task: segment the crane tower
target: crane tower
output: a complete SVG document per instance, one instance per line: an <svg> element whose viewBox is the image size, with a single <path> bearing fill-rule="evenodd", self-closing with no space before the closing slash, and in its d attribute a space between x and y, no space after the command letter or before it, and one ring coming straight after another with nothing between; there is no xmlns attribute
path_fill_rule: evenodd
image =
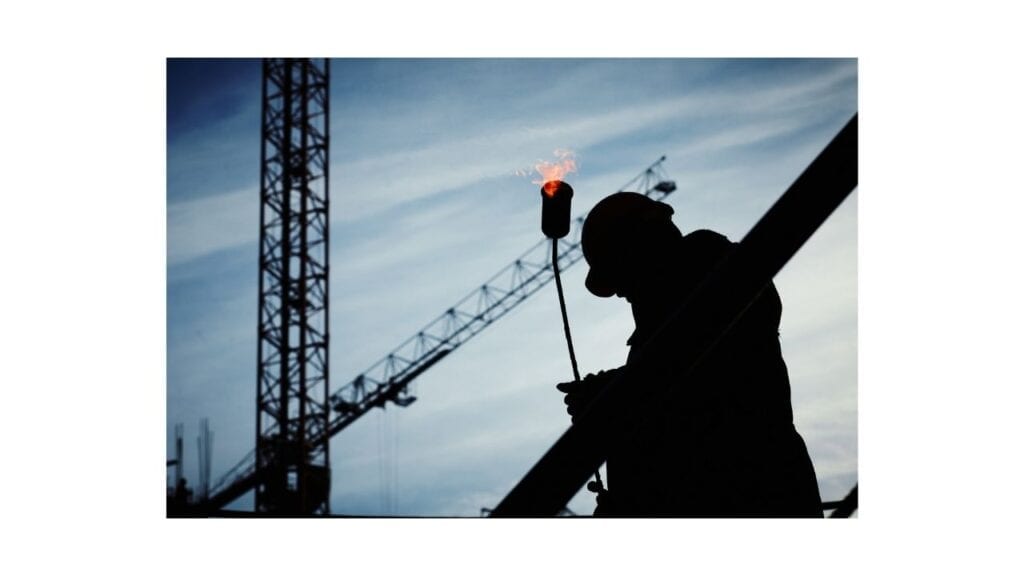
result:
<svg viewBox="0 0 1024 576"><path fill-rule="evenodd" d="M328 386L328 253L329 73L327 59L265 59L263 63L257 387L256 421L255 506L256 512L287 515L305 515L329 512L330 471L328 442L316 441L325 436L329 421Z"/></svg>

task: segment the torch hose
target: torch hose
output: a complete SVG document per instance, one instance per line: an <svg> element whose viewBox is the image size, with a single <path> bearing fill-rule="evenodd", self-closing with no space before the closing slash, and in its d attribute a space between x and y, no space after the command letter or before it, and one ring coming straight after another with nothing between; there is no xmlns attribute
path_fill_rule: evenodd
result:
<svg viewBox="0 0 1024 576"><path fill-rule="evenodd" d="M576 382L580 382L580 377L577 362L575 355L568 321L566 308L560 275L558 261L558 238L552 238L552 259L553 271L557 289L563 322L564 330L567 343L574 376Z"/></svg>

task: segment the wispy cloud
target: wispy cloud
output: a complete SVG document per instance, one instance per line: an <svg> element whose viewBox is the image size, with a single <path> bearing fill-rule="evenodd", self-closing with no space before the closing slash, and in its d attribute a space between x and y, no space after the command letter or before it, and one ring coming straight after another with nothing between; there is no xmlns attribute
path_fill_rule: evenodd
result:
<svg viewBox="0 0 1024 576"><path fill-rule="evenodd" d="M226 193L168 204L168 265L173 266L223 250L258 241L259 225L259 191L254 189L243 189Z"/></svg>
<svg viewBox="0 0 1024 576"><path fill-rule="evenodd" d="M773 114L765 119L749 118L740 127L725 126L694 134L687 131L689 143L682 153L748 144L785 134L807 124L806 119L794 114L794 104L808 98L817 99L851 77L850 71L841 69L795 86L763 88L739 95L732 91L656 99L598 110L581 110L568 106L566 116L554 122L536 124L525 118L521 129L501 132L474 132L447 135L443 141L419 148L383 152L378 156L332 166L332 174L342 189L361 190L372 186L376 192L373 196L360 196L360 202L342 218L349 219L360 218L391 205L423 198L439 192L467 186L511 173L514 169L530 167L536 160L538 151L545 152L564 146L582 150L616 139L643 133L649 128L676 125L690 119L706 119L726 114L733 118L738 110L747 116ZM778 119L775 114L787 113L788 118Z"/></svg>
<svg viewBox="0 0 1024 576"><path fill-rule="evenodd" d="M678 138L685 138L685 144L673 152L681 157L696 153L705 154L780 137L804 126L818 107L807 108L807 100L836 99L835 88L853 77L851 67L840 67L794 85L753 87L749 93L738 94L733 91L713 91L590 110L564 106L565 115L553 122L537 123L535 119L523 118L520 128L498 132L488 131L487 125L467 127L463 132L439 135L439 140L413 148L378 150L374 155L331 164L332 188L336 201L335 221L348 222L367 218L381 211L446 192L511 176L516 169L528 168L542 156L563 145L579 150L640 134L652 128L679 126ZM258 212L258 191L236 190L231 192L168 204L169 261L172 265L257 240L258 229L253 223ZM689 119L708 123L712 118L730 117L730 124L710 126L696 132L685 124ZM356 134L352 141L363 142L366 137Z"/></svg>

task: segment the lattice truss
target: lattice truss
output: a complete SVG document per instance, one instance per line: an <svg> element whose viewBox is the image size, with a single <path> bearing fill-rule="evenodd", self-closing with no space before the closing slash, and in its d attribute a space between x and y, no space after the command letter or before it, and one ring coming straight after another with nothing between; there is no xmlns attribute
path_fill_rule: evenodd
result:
<svg viewBox="0 0 1024 576"><path fill-rule="evenodd" d="M263 90L258 358L257 433L256 468L265 474L257 487L256 510L312 511L324 505L320 476L329 468L327 444L314 441L324 435L329 421L328 386L328 220L328 72L326 60L292 59L269 59L264 61Z"/></svg>

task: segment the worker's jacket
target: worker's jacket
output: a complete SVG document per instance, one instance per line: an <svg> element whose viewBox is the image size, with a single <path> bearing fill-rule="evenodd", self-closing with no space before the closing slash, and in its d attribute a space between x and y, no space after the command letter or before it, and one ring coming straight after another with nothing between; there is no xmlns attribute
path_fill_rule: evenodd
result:
<svg viewBox="0 0 1024 576"><path fill-rule="evenodd" d="M717 346L683 382L673 382L669 402L646 416L641 426L611 445L607 465L608 493L601 500L595 515L701 517L765 516L770 517L822 517L821 502L814 470L804 443L794 427L787 370L781 354L778 332L782 303L774 285L770 284ZM717 233L703 230L683 236L678 286L682 287L678 304L735 245ZM639 325L630 340L630 361L656 327Z"/></svg>

